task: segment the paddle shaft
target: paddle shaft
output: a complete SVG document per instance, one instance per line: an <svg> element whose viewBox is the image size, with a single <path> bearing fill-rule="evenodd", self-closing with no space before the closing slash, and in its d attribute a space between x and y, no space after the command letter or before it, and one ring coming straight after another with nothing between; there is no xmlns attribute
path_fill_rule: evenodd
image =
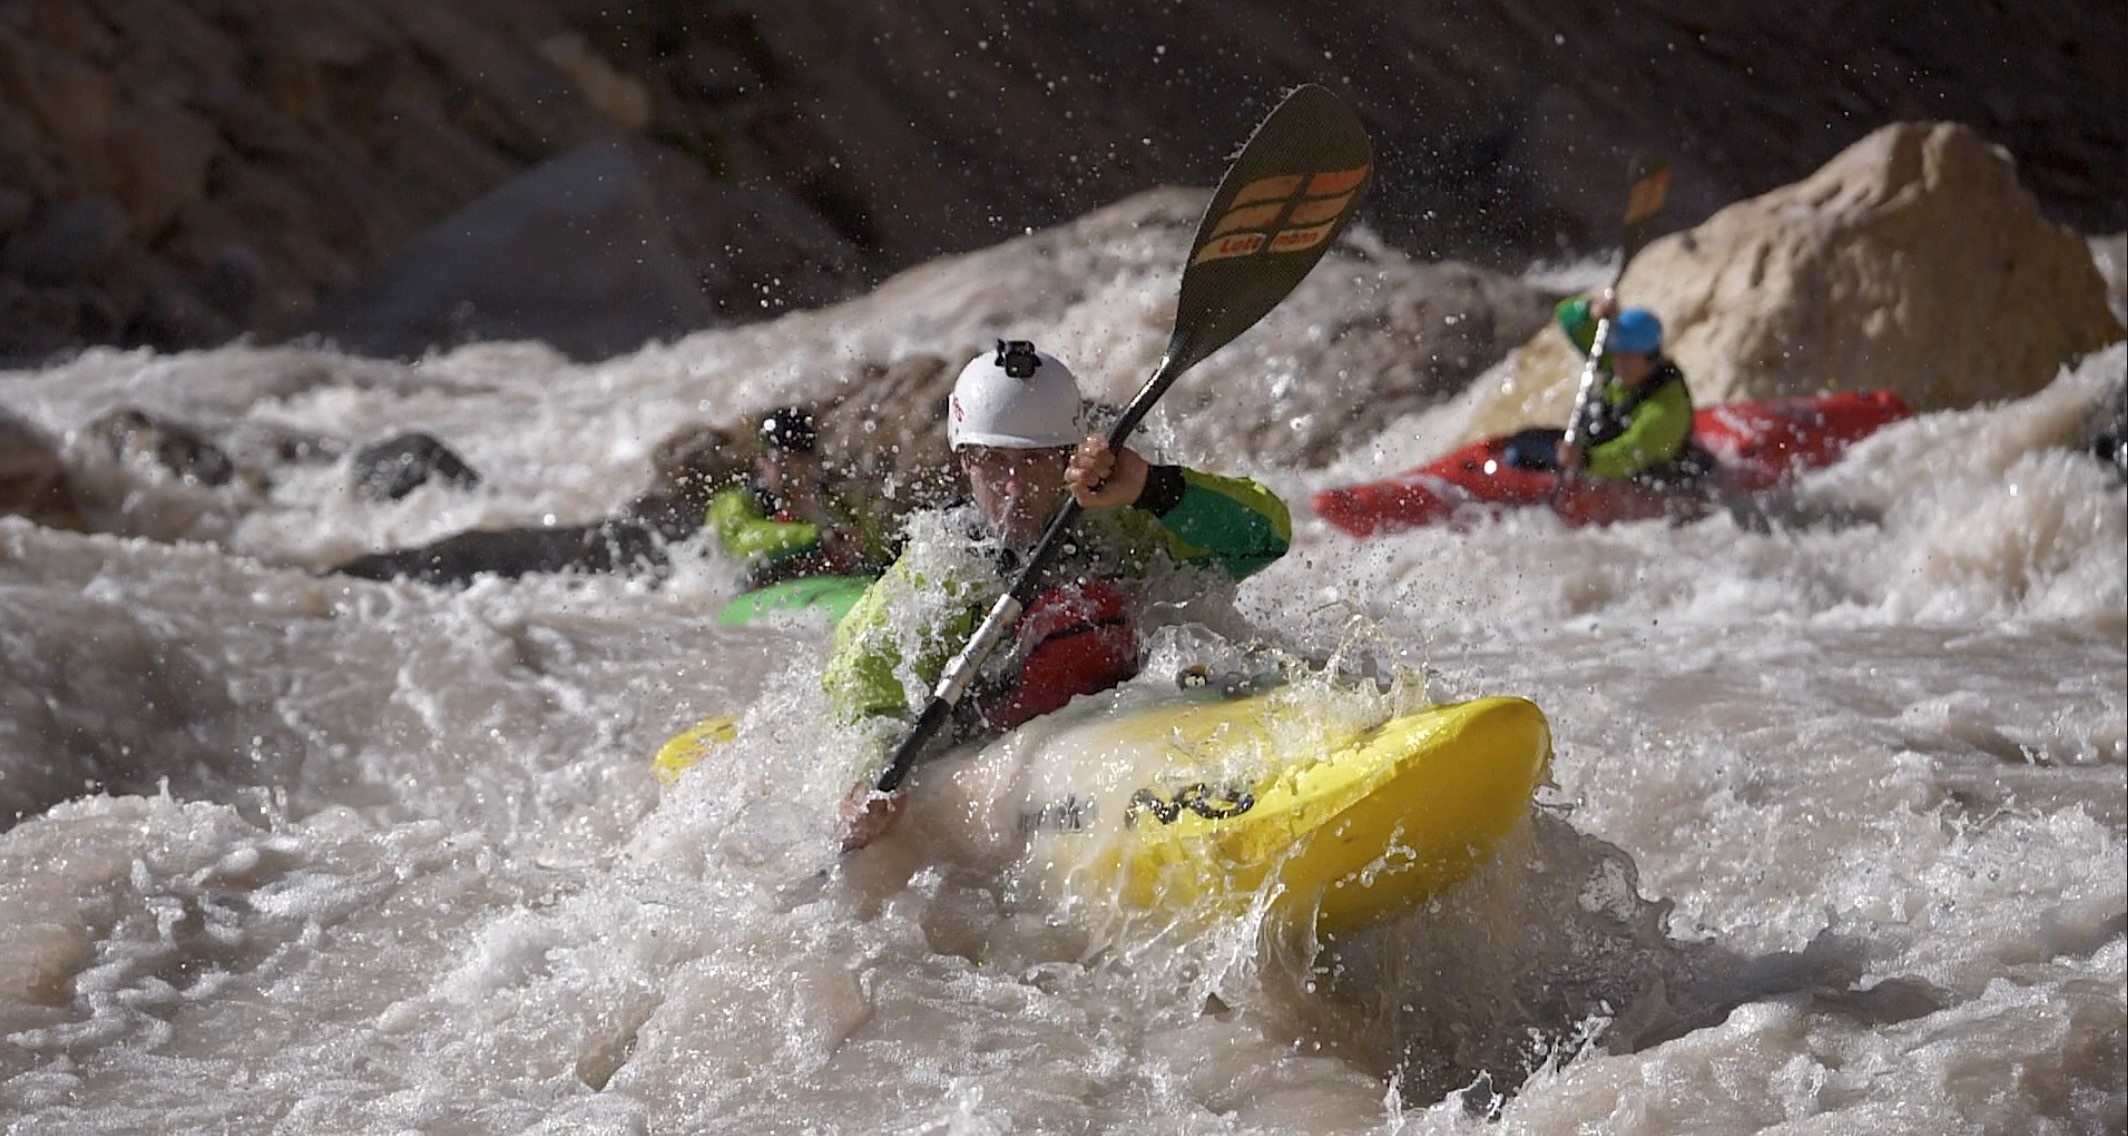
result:
<svg viewBox="0 0 2128 1136"><path fill-rule="evenodd" d="M1666 201L1669 173L1666 161L1648 154L1635 154L1628 165L1631 184L1623 217L1620 262L1601 295L1607 312L1613 305L1628 264L1653 235L1652 222ZM1584 433L1584 424L1598 385L1600 362L1607 349L1614 317L1607 314L1598 320L1577 389L1573 408L1562 441L1563 446L1580 446ZM1562 468L1552 493L1555 497L1575 471Z"/></svg>
<svg viewBox="0 0 2128 1136"><path fill-rule="evenodd" d="M1605 315L1598 322L1592 338L1590 350L1582 371L1571 416L1566 427L1562 445L1573 446L1579 445L1583 434L1583 424L1596 388L1599 372L1599 360L1607 348L1612 319ZM1607 307L1615 300L1617 284L1622 274L1622 266L1620 272L1604 290L1603 297ZM1572 471L1561 468L1562 481Z"/></svg>

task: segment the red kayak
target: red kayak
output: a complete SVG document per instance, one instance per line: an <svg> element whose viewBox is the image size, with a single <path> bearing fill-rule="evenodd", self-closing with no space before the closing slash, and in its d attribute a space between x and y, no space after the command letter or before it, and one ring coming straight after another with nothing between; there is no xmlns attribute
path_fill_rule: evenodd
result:
<svg viewBox="0 0 2128 1136"><path fill-rule="evenodd" d="M1584 526L1663 517L1688 519L1702 514L1721 497L1760 492L1789 484L1802 472L1830 465L1852 444L1913 412L1895 392L1879 390L1831 393L1773 401L1729 403L1697 411L1693 439L1718 461L1717 474L1693 488L1670 488L1576 477L1562 487L1554 470L1513 468L1504 458L1507 437L1478 442L1427 465L1377 481L1321 491L1313 499L1318 514L1356 537L1442 523L1466 523L1520 508L1549 505L1569 526Z"/></svg>

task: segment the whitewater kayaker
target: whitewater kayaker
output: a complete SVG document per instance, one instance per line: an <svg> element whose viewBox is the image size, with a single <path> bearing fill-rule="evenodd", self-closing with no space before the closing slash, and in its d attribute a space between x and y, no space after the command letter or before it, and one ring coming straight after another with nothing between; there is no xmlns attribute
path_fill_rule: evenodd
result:
<svg viewBox="0 0 2128 1136"><path fill-rule="evenodd" d="M826 485L815 416L803 407L787 406L773 409L761 419L756 436L761 445L753 478L716 493L707 509L706 524L722 550L749 564L749 589L813 575L876 575L892 558L892 549L875 521Z"/></svg>
<svg viewBox="0 0 2128 1136"><path fill-rule="evenodd" d="M946 662L963 647L988 607L1008 588L1068 494L1083 508L1066 551L1046 568L1006 647L994 652L963 702L955 736L964 739L997 733L1136 675L1142 661L1133 612L1144 583L1165 573L1210 573L1236 582L1282 556L1291 541L1290 515L1284 502L1256 482L1159 463L1088 432L1078 380L1062 362L1024 341L1003 342L967 363L956 379L949 406L948 441L970 490L970 501L911 518L908 548L840 623L822 681L836 715L869 731L882 762L907 729ZM869 777L856 785L845 804L849 848L871 842L900 814L900 794L875 794Z"/></svg>
<svg viewBox="0 0 2128 1136"><path fill-rule="evenodd" d="M1712 459L1691 441L1693 405L1683 372L1662 351L1663 327L1655 312L1639 307L1619 309L1614 298L1574 298L1560 302L1555 312L1570 342L1585 356L1591 351L1598 321L1611 320L1603 357L1597 361L1602 385L1590 403L1581 433L1583 444L1566 443L1564 429L1534 427L1512 436L1505 451L1509 464L1517 468L1562 470L1604 479L1628 479L1658 485L1687 485L1703 479L1712 469Z"/></svg>

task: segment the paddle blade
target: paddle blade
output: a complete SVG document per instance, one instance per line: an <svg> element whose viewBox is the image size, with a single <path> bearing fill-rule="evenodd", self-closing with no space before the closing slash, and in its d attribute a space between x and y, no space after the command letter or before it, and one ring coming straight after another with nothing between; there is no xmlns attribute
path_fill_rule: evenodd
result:
<svg viewBox="0 0 2128 1136"><path fill-rule="evenodd" d="M1623 221L1623 253L1621 268L1656 235L1658 218L1666 202L1670 184L1671 172L1667 159L1643 152L1634 155L1629 166L1630 186Z"/></svg>
<svg viewBox="0 0 2128 1136"><path fill-rule="evenodd" d="M1330 91L1313 84L1297 88L1258 126L1222 180L1201 221L1182 277L1176 322L1163 369L1177 375L1251 327L1290 293L1317 263L1354 212L1372 178L1373 154L1366 132L1350 109Z"/></svg>

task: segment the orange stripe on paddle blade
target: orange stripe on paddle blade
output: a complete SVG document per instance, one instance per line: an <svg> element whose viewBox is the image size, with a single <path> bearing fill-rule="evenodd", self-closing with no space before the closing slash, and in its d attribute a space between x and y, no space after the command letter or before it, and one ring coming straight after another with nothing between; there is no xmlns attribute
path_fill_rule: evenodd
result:
<svg viewBox="0 0 2128 1136"><path fill-rule="evenodd" d="M1294 208L1289 219L1293 223L1303 225L1315 224L1336 219L1353 200L1351 192L1332 198L1305 200Z"/></svg>
<svg viewBox="0 0 2128 1136"><path fill-rule="evenodd" d="M1245 186L1233 199L1233 205L1237 206L1272 200L1284 200L1299 192L1308 175L1304 174L1290 174L1261 178Z"/></svg>
<svg viewBox="0 0 2128 1136"><path fill-rule="evenodd" d="M1322 196L1349 192L1358 188L1368 175L1372 165L1362 165L1351 169L1314 174L1308 188L1308 196Z"/></svg>
<svg viewBox="0 0 2128 1136"><path fill-rule="evenodd" d="M1271 204L1232 208L1222 217L1213 230L1213 237L1240 230L1266 228L1277 220L1284 205L1283 200Z"/></svg>

